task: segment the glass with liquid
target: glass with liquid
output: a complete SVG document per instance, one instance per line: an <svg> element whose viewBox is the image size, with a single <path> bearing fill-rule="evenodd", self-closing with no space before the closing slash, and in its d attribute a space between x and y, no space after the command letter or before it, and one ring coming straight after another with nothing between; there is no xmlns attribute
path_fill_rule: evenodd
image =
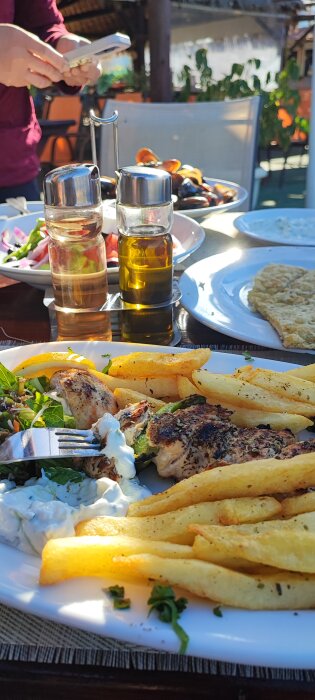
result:
<svg viewBox="0 0 315 700"><path fill-rule="evenodd" d="M98 206L78 208L61 207L57 208L45 205L46 226L50 237L49 246L49 253L58 329L58 340L84 339L89 340L97 339L104 340L111 340L111 333L110 314L102 309L107 299L107 268L105 243L102 233L102 206Z"/></svg>
<svg viewBox="0 0 315 700"><path fill-rule="evenodd" d="M116 211L118 232L119 282L121 298L123 302L123 310L121 314L121 329L123 339L128 341L166 344L170 342L173 336L173 310L172 306L173 286L173 245L171 233L173 218L173 211L171 199L171 180L169 174L163 171L135 166L131 166L121 170L118 183Z"/></svg>

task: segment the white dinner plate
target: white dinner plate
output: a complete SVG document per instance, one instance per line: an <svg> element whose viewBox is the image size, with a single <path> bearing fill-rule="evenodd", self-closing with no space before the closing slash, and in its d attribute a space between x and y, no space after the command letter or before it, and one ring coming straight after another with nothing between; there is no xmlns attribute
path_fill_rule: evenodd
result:
<svg viewBox="0 0 315 700"><path fill-rule="evenodd" d="M6 225L6 219L19 215L17 209L5 203L0 203L0 230L1 232ZM39 200L37 201L27 201L27 207L31 213L35 212L43 211L43 202Z"/></svg>
<svg viewBox="0 0 315 700"><path fill-rule="evenodd" d="M301 266L310 269L314 269L315 263L315 256L310 253L310 249L305 247L267 247L242 250L237 247L233 247L227 252L203 259L189 267L182 275L179 282L180 289L182 293L181 303L198 321L227 335L251 343L270 348L291 351L296 348L284 348L279 336L272 326L250 307L248 300L248 293L252 287L255 275L268 264L275 263ZM314 354L310 349L302 351Z"/></svg>
<svg viewBox="0 0 315 700"><path fill-rule="evenodd" d="M0 543L0 602L14 608L88 631L120 640L175 653L178 652L178 640L170 626L157 620L153 613L148 619L147 602L151 586L125 583L126 596L130 597L132 604L129 610L114 610L111 602L102 590L106 586L117 583L117 579L113 580L87 578L71 580L61 584L41 588L38 584L39 560ZM292 668L313 668L315 660L315 640L314 635L315 611L301 611L297 614L293 611L248 611L222 607L222 617L217 617L210 602L185 594L189 601L188 607L181 616L180 623L189 635L188 655L237 663ZM104 365L104 353L110 353L114 356L149 347L134 344L94 342L72 342L73 350L93 359L99 369ZM25 347L1 351L0 359L5 366L12 368L24 359L41 352L67 349L68 342L26 345ZM244 356L221 353L213 353L207 367L215 372L230 373L245 362ZM259 366L280 371L295 366L290 364L259 359ZM163 347L163 352L186 352L182 349ZM150 345L150 350L161 351L159 347Z"/></svg>
<svg viewBox="0 0 315 700"><path fill-rule="evenodd" d="M197 219L208 216L212 214L233 210L237 208L241 209L241 205L245 202L248 196L246 189L235 183L229 181L205 177L204 176L204 181L209 185L221 184L236 191L236 196L233 201L225 204L221 204L217 206L193 209L182 209L177 212L183 214L192 218ZM116 200L104 200L103 204L104 208L104 216L105 232L111 232L111 222L115 223L115 208Z"/></svg>
<svg viewBox="0 0 315 700"><path fill-rule="evenodd" d="M183 213L192 218L197 219L217 213L229 211L236 209L241 209L241 205L247 200L248 196L247 190L234 182L206 177L203 177L205 183L211 186L216 184L221 184L236 191L236 195L233 201L215 206L206 208L191 209L179 210Z"/></svg>
<svg viewBox="0 0 315 700"><path fill-rule="evenodd" d="M193 253L200 247L205 237L204 229L195 221L181 213L175 212L172 233L174 240L174 264L176 265ZM0 274L4 275L10 278L44 290L52 284L50 270L43 270L28 268L20 268L18 265L9 267L7 264L1 264L1 257L0 260ZM11 218L6 223L6 227L11 229L15 226L19 227L26 233L30 233L36 223L37 218L44 214L38 213ZM108 276L110 283L118 278L118 267L108 267ZM112 232L117 232L116 223L113 221L113 225L108 227L107 233ZM0 253L3 259L4 254Z"/></svg>
<svg viewBox="0 0 315 700"><path fill-rule="evenodd" d="M251 211L244 214L236 218L234 222L235 227L241 232L257 240L265 241L271 243L278 243L286 245L315 246L315 209L289 208L276 208Z"/></svg>

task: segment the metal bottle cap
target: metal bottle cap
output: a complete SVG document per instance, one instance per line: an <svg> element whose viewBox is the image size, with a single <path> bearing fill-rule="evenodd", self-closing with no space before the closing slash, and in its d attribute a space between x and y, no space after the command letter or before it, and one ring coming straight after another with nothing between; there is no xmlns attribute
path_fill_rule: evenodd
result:
<svg viewBox="0 0 315 700"><path fill-rule="evenodd" d="M101 204L101 192L99 171L97 166L93 164L73 164L57 168L49 172L46 176L43 183L44 197L45 204L49 206L62 207L86 207Z"/></svg>
<svg viewBox="0 0 315 700"><path fill-rule="evenodd" d="M117 188L117 203L122 204L138 206L157 206L171 202L171 194L172 186L171 175L162 169L139 166L130 166L120 169Z"/></svg>

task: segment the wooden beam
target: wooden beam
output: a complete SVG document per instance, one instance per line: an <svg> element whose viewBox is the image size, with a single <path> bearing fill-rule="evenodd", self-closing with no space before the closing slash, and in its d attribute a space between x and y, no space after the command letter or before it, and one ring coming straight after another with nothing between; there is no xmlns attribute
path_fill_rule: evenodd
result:
<svg viewBox="0 0 315 700"><path fill-rule="evenodd" d="M171 21L171 0L148 0L148 32L150 48L150 95L152 102L172 102L172 88L170 66L170 43Z"/></svg>

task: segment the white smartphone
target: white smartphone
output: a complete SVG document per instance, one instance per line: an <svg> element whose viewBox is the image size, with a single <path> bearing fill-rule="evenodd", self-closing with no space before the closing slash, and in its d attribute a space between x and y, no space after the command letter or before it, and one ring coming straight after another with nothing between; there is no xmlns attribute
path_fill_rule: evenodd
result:
<svg viewBox="0 0 315 700"><path fill-rule="evenodd" d="M95 58L98 61L103 59L108 55L117 53L125 50L129 48L131 44L130 37L119 32L114 34L104 37L86 45L68 52L64 57L69 63L70 68L78 66L90 61Z"/></svg>

